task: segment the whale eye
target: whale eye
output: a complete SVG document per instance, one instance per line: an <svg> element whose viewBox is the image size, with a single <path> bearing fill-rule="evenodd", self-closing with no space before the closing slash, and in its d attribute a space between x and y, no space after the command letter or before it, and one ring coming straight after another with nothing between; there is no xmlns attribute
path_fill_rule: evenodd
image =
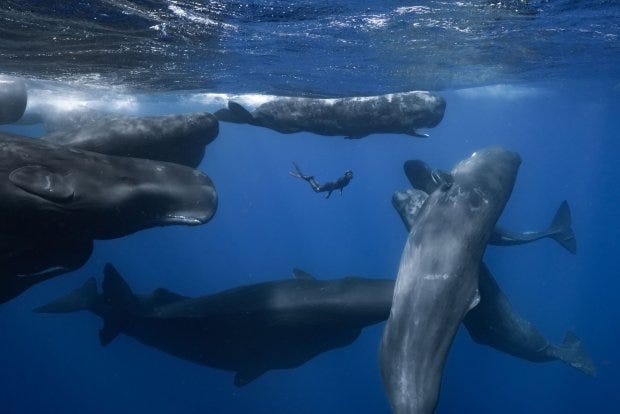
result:
<svg viewBox="0 0 620 414"><path fill-rule="evenodd" d="M9 180L11 183L25 191L53 202L66 202L72 199L74 194L74 189L70 182L62 175L54 172L44 166L38 165L31 165L22 167L12 171L9 175Z"/></svg>

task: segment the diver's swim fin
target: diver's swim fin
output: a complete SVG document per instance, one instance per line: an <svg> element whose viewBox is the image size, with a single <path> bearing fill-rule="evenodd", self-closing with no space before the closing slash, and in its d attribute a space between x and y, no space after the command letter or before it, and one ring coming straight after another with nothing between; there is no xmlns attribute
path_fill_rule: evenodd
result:
<svg viewBox="0 0 620 414"><path fill-rule="evenodd" d="M314 177L312 176L303 174L298 165L294 162L293 161L293 165L295 169L295 171L289 171L289 175L298 178L308 181L312 179Z"/></svg>

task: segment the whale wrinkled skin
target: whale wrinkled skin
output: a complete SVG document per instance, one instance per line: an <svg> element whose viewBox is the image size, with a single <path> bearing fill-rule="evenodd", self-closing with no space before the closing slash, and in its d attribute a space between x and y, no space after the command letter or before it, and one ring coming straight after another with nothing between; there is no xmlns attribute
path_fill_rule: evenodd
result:
<svg viewBox="0 0 620 414"><path fill-rule="evenodd" d="M229 101L227 108L216 111L215 115L220 121L249 124L268 128L286 134L301 132L309 132L326 136L343 136L349 138L362 138L371 134L387 133L404 134L419 137L428 136L418 132L418 128L430 128L438 125L444 115L446 103L443 98L425 91L413 91L375 96L325 99L298 97L279 97L260 105L251 112L234 101Z"/></svg>
<svg viewBox="0 0 620 414"><path fill-rule="evenodd" d="M112 156L69 148L25 137L1 133L0 141L0 208L3 212L0 222L0 233L22 237L62 237L76 239L110 239L124 236L149 227L178 224L195 225L206 223L213 217L217 207L217 196L212 181L204 173L178 164L134 158Z"/></svg>
<svg viewBox="0 0 620 414"><path fill-rule="evenodd" d="M78 127L64 129L45 135L41 139L47 142L70 147L104 154L148 159L176 163L194 168L198 166L203 159L206 145L213 141L218 134L219 129L218 122L214 115L206 112L199 113L140 117L119 117L95 121Z"/></svg>
<svg viewBox="0 0 620 414"><path fill-rule="evenodd" d="M489 147L475 153L455 166L451 173L453 181L439 187L426 200L410 233L401 258L390 315L386 324L380 348L381 371L388 398L395 413L432 413L437 405L443 368L455 334L466 313L479 302L478 275L481 259L493 229L512 191L521 160L518 154L499 147Z"/></svg>

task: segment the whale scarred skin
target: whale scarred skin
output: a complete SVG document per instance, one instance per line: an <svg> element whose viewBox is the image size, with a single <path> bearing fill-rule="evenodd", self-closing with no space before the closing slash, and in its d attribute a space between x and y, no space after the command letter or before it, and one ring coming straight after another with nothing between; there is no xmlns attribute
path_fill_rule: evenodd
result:
<svg viewBox="0 0 620 414"><path fill-rule="evenodd" d="M545 362L559 360L587 375L594 376L596 371L594 364L582 345L581 340L572 332L568 331L563 342L559 344L552 343L540 332L534 324L520 316L513 307L486 265L482 262L480 268L478 280L480 295L480 303L467 313L463 322L473 340L478 343L489 346L501 352L533 362ZM395 192L392 198L392 203L399 214L408 232L417 220L417 216L428 195L423 191L416 189Z"/></svg>

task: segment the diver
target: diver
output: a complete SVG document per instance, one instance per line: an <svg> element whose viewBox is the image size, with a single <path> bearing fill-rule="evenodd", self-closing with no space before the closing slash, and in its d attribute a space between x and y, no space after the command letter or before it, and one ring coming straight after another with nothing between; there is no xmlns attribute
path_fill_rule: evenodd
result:
<svg viewBox="0 0 620 414"><path fill-rule="evenodd" d="M344 186L347 186L353 177L353 173L351 170L347 170L342 177L338 178L335 182L328 182L322 185L312 176L303 174L297 164L293 161L293 165L296 171L290 171L289 174L294 177L300 178L308 182L316 193L327 192L326 198L329 198L332 192L339 189L341 194L342 194Z"/></svg>

